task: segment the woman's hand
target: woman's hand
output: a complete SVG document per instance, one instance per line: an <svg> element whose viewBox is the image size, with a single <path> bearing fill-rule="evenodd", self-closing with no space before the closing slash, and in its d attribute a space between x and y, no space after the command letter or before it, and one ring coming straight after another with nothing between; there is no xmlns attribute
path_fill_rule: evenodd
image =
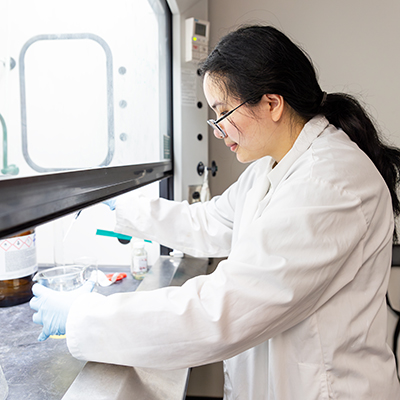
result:
<svg viewBox="0 0 400 400"><path fill-rule="evenodd" d="M102 202L102 203L106 205L111 209L109 210L114 211L116 207L116 200L115 198L111 198L111 199L106 200Z"/></svg>
<svg viewBox="0 0 400 400"><path fill-rule="evenodd" d="M94 286L94 282L88 281L79 288L75 290L63 292L55 291L40 284L35 284L32 288L34 296L30 302L30 307L37 312L33 316L33 322L42 325L43 327L42 331L38 338L39 341L44 341L51 335L64 335L66 332L66 324L69 311L74 301L83 294L91 292Z"/></svg>

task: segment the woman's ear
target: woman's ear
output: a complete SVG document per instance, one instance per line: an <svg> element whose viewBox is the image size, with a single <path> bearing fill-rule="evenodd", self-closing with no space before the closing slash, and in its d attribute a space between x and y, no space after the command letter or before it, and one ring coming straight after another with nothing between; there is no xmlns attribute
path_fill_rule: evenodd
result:
<svg viewBox="0 0 400 400"><path fill-rule="evenodd" d="M282 96L280 95L270 94L266 94L263 96L263 100L266 105L271 117L272 121L277 122L279 122L282 117L284 109L284 101Z"/></svg>

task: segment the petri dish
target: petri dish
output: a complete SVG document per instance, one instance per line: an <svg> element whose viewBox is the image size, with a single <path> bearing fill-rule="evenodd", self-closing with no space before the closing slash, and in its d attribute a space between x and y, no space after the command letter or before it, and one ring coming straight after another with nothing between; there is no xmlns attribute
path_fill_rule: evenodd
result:
<svg viewBox="0 0 400 400"><path fill-rule="evenodd" d="M66 266L63 266L51 268L38 272L33 278L33 280L44 286L54 290L61 291L68 291L77 289L85 283L88 277L87 271L87 267L80 265L70 265Z"/></svg>

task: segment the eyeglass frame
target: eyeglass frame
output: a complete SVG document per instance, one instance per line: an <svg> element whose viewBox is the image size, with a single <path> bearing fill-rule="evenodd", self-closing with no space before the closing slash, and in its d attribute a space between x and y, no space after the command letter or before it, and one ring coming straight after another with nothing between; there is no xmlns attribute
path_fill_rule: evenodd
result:
<svg viewBox="0 0 400 400"><path fill-rule="evenodd" d="M207 122L215 131L215 128L223 135L218 138L223 139L224 139L228 136L222 128L218 125L221 121L229 116L240 107L252 99L249 99L240 104L222 116L216 120L212 119L207 120Z"/></svg>

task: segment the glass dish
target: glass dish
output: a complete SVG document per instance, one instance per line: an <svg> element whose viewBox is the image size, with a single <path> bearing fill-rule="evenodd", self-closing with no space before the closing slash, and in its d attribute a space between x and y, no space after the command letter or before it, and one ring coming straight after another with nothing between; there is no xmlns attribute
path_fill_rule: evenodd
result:
<svg viewBox="0 0 400 400"><path fill-rule="evenodd" d="M55 267L40 271L33 277L33 281L40 283L42 285L54 290L61 291L68 291L76 289L83 285L89 278L93 269L86 266L80 265L69 265L67 266Z"/></svg>

